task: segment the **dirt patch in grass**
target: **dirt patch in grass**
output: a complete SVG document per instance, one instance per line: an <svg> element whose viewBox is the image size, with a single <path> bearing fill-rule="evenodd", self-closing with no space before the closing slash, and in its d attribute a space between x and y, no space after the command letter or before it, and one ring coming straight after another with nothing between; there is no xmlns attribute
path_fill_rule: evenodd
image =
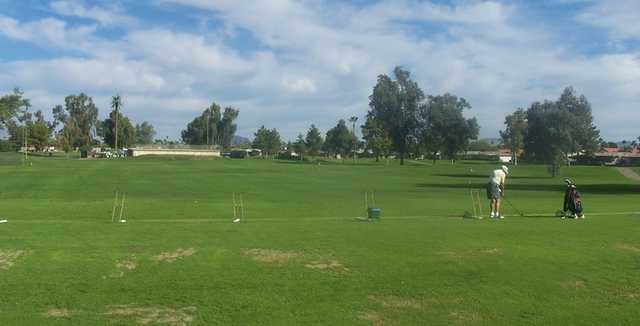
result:
<svg viewBox="0 0 640 326"><path fill-rule="evenodd" d="M121 260L123 261L119 261L116 263L116 267L119 269L130 270L134 270L137 268L137 264L136 261L132 260Z"/></svg>
<svg viewBox="0 0 640 326"><path fill-rule="evenodd" d="M624 243L620 243L615 246L616 250L617 249L630 252L639 253L640 253L640 247L639 245L635 245Z"/></svg>
<svg viewBox="0 0 640 326"><path fill-rule="evenodd" d="M580 290L586 288L586 285L584 281L580 280L576 280L574 281L570 281L563 283L563 287L570 289Z"/></svg>
<svg viewBox="0 0 640 326"><path fill-rule="evenodd" d="M197 251L196 249L192 248L185 249L179 248L177 250L169 252L163 252L160 254L151 258L157 262L168 262L170 263L182 258L194 255Z"/></svg>
<svg viewBox="0 0 640 326"><path fill-rule="evenodd" d="M78 313L75 311L64 308L61 309L57 308L51 308L44 313L45 316L49 318L69 318L76 314Z"/></svg>
<svg viewBox="0 0 640 326"><path fill-rule="evenodd" d="M0 250L0 269L3 270L7 270L14 266L16 262L19 258L28 254L29 252L25 250Z"/></svg>
<svg viewBox="0 0 640 326"><path fill-rule="evenodd" d="M625 297L631 299L636 299L640 298L640 293L626 293L622 295Z"/></svg>
<svg viewBox="0 0 640 326"><path fill-rule="evenodd" d="M449 316L455 324L459 324L463 325L474 324L480 323L482 321L482 317L479 313L475 312L463 311L454 311L449 314Z"/></svg>
<svg viewBox="0 0 640 326"><path fill-rule="evenodd" d="M349 272L349 269L336 260L320 260L316 261L312 261L304 265L306 268L320 270L331 271L340 273L344 273Z"/></svg>
<svg viewBox="0 0 640 326"><path fill-rule="evenodd" d="M120 260L116 262L116 265L117 271L112 274L111 273L111 277L119 278L124 276L125 272L134 270L136 269L138 265L137 260L135 255L132 255L132 256L126 259Z"/></svg>
<svg viewBox="0 0 640 326"><path fill-rule="evenodd" d="M384 315L396 313L402 313L402 314L419 312L427 307L420 301L410 298L388 295L369 295L368 299L382 307L381 311L369 311L363 312L358 315L358 319L371 322L371 324L375 326L397 324Z"/></svg>
<svg viewBox="0 0 640 326"><path fill-rule="evenodd" d="M372 301L377 303L381 305L385 308L392 309L423 309L424 305L416 300L411 298L406 298L395 296L388 296L390 295L384 296L372 295L367 298Z"/></svg>
<svg viewBox="0 0 640 326"><path fill-rule="evenodd" d="M637 287L625 286L620 288L612 289L606 292L608 296L615 297L622 297L622 298L635 300L636 299L640 299L640 291Z"/></svg>
<svg viewBox="0 0 640 326"><path fill-rule="evenodd" d="M134 305L118 305L116 306L110 306L105 314L114 318L127 318L134 319L137 324L144 325L160 324L174 326L185 326L189 324L193 321L193 314L197 311L196 307L186 307L177 309L164 307L142 307Z"/></svg>
<svg viewBox="0 0 640 326"><path fill-rule="evenodd" d="M384 325L384 319L382 315L380 313L371 311L366 311L368 312L363 312L358 315L358 319L370 322L374 326L380 326Z"/></svg>
<svg viewBox="0 0 640 326"><path fill-rule="evenodd" d="M628 299L640 299L640 292L622 292L617 295L619 296Z"/></svg>
<svg viewBox="0 0 640 326"><path fill-rule="evenodd" d="M302 253L293 251L283 251L271 249L249 249L244 251L244 254L259 262L275 264L284 264L292 260L303 256Z"/></svg>

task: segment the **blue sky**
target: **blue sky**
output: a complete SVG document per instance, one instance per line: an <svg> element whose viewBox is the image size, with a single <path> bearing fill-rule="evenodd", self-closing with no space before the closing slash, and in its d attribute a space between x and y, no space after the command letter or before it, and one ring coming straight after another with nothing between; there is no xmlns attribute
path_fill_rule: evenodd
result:
<svg viewBox="0 0 640 326"><path fill-rule="evenodd" d="M595 120L607 140L635 139L640 133L640 1L633 0L445 1L394 0L384 1L261 0L257 1L221 0L122 0L118 1L84 0L0 0L0 92L4 94L19 86L36 108L48 113L55 104L62 104L66 95L84 92L96 99L102 118L108 113L109 97L117 93L123 96L125 113L137 122L149 121L156 127L159 137L177 139L185 124L212 102L241 109L238 135L251 136L260 125L278 128L286 139L293 139L315 122L324 132L340 119L366 115L369 95L379 73L390 73L397 64L406 67L427 94L453 93L467 99L473 107L466 115L478 117L482 137L497 137L507 113L534 101L557 98L564 87L571 85L592 102Z"/></svg>

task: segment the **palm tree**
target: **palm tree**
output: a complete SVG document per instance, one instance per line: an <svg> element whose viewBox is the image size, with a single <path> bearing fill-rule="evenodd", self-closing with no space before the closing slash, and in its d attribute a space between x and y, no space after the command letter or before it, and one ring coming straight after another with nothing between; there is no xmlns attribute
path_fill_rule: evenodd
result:
<svg viewBox="0 0 640 326"><path fill-rule="evenodd" d="M353 153L354 163L356 159L356 153L357 139L355 133L355 125L359 117L353 116L348 121L352 123L352 131L354 138Z"/></svg>
<svg viewBox="0 0 640 326"><path fill-rule="evenodd" d="M118 95L112 97L112 108L115 112L115 130L114 135L115 139L114 146L114 150L118 155L118 121L119 119L118 112L122 105L121 97Z"/></svg>
<svg viewBox="0 0 640 326"><path fill-rule="evenodd" d="M24 152L24 164L27 164L28 158L28 126L27 122L28 118L28 111L30 107L31 106L27 103L25 106L24 113L23 132Z"/></svg>

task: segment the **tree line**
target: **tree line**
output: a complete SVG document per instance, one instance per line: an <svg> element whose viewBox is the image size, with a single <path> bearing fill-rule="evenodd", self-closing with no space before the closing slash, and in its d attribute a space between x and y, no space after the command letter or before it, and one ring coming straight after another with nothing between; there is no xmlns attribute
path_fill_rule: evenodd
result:
<svg viewBox="0 0 640 326"><path fill-rule="evenodd" d="M600 133L593 120L591 104L584 95L578 96L572 87L567 87L556 101L546 100L532 103L527 109L520 108L505 117L505 130L500 132L504 145L511 150L516 165L520 156L530 162L550 164L553 175L557 174L559 167L565 164L570 164L570 155L577 155L592 156L602 147L603 141L600 137Z"/></svg>
<svg viewBox="0 0 640 326"><path fill-rule="evenodd" d="M378 160L382 157L398 156L402 165L406 158L429 157L434 160L444 158L454 161L472 145L479 149L488 145L472 141L477 139L480 128L475 118L466 118L464 114L473 108L468 101L453 94L427 95L411 77L410 72L397 66L391 76L384 74L379 75L369 97L369 107L362 125L358 126L362 136L361 141L356 135L357 116L346 121L341 119L323 135L313 123L305 133L300 133L294 141L285 144L277 130L261 126L255 133L251 146L260 149L267 155L277 154L285 147L300 154L310 155L355 156L357 151L369 153ZM119 96L113 96L110 114L103 120L98 120L98 110L91 97L84 94L66 96L64 104L52 107L53 121L46 121L42 111L30 112L31 104L18 89L0 98L0 129L8 129L10 143L19 146L25 141L39 150L54 142L65 150L99 144L100 137L105 145L127 147L136 144L148 144L154 142L155 130L147 121L134 125L121 111L122 102ZM603 141L593 120L591 104L584 95L577 95L573 87L566 87L557 100L534 101L527 109L519 108L505 117L504 128L500 133L503 147L511 150L515 165L522 158L532 162L551 164L553 170L569 162L572 154L592 155L602 147L616 145ZM181 133L181 139L184 144L216 146L227 150L231 148L237 129L236 122L241 110L231 107L223 108L214 102L191 121ZM633 148L638 147L635 141L628 144Z"/></svg>
<svg viewBox="0 0 640 326"><path fill-rule="evenodd" d="M263 150L264 154L270 156L278 153L285 147L300 154L317 155L321 154L346 156L360 149L368 150L377 158L397 153L403 165L406 157L419 155L425 151L434 156L441 155L447 158L456 159L460 151L466 148L470 140L478 138L479 127L475 118L467 119L463 116L464 111L471 109L471 105L464 99L451 94L432 96L426 96L417 83L410 78L410 73L398 66L394 71L393 78L386 75L380 75L369 99L370 108L363 125L359 126L363 136L360 142L356 136L356 127L357 117L351 117L348 122L342 119L323 136L313 123L305 134L299 134L294 142L285 144L277 130L262 126L255 132L251 147ZM186 144L195 145L217 145L226 150L230 148L233 137L237 129L235 122L240 111L229 106L223 110L218 104L214 103L189 122L181 134L182 141Z"/></svg>
<svg viewBox="0 0 640 326"><path fill-rule="evenodd" d="M455 160L460 152L468 146L470 140L478 138L479 127L475 118L468 119L463 116L463 111L471 109L471 105L463 98L450 94L427 96L416 82L412 80L408 71L398 67L394 71L393 78L386 75L379 75L369 99L369 107L364 124L360 126L363 142L359 142L355 134L356 116L348 120L354 125L350 129L345 120L339 120L336 126L327 131L324 140L315 125L311 125L306 135L300 134L294 143L288 146L297 152L316 155L322 150L325 154L345 156L359 149L367 150L378 159L393 154L399 156L402 165L407 157L414 157L427 153L431 154L434 158L439 155ZM281 145L279 133L274 129L268 129L263 126L255 133L253 146L271 154L279 150Z"/></svg>
<svg viewBox="0 0 640 326"><path fill-rule="evenodd" d="M186 129L181 132L182 141L186 144L193 145L201 145L218 146L228 150L232 144L233 139L237 130L237 126L235 122L239 115L240 110L230 107L225 107L223 110L219 105L214 102L199 115L186 125Z"/></svg>
<svg viewBox="0 0 640 326"><path fill-rule="evenodd" d="M151 144L156 133L153 126L147 121L134 125L119 109L123 103L118 95L113 97L111 111L106 119L102 120L98 118L99 110L91 97L83 93L65 97L64 104L54 106L51 110L53 119L49 121L45 120L42 110L38 110L32 113L31 101L18 89L14 89L12 93L0 97L0 130L6 130L9 136L8 141L4 143L5 149L16 150L26 145L40 151L49 146L58 146L66 152L81 148L86 148L105 145L114 148L117 140L119 149L129 147L135 144Z"/></svg>
<svg viewBox="0 0 640 326"><path fill-rule="evenodd" d="M369 98L369 108L364 123L360 126L362 142L355 135L355 117L349 119L354 125L350 131L345 120L339 120L336 126L327 131L323 139L317 127L312 124L306 134L299 134L295 141L286 145L281 141L278 131L262 126L254 135L253 147L261 149L270 156L285 146L301 154L317 155L321 152L326 155L340 155L345 156L358 150L369 152L377 159L391 155L398 156L402 165L405 158L428 156L434 160L444 158L455 161L459 155L473 147L477 149L487 149L492 147L487 143L475 142L480 131L476 118L465 118L464 113L472 108L471 104L463 98L447 93L440 95L427 95L411 77L409 72L400 67L395 67L392 76L379 75ZM584 95L577 95L573 87L566 87L557 100L534 101L527 109L519 108L505 117L504 129L500 131L501 147L511 149L514 165L522 158L530 162L549 164L554 175L562 164L569 164L571 155L591 156L604 146L617 147L603 141L593 119L591 105ZM638 142L627 142L629 149L638 148Z"/></svg>

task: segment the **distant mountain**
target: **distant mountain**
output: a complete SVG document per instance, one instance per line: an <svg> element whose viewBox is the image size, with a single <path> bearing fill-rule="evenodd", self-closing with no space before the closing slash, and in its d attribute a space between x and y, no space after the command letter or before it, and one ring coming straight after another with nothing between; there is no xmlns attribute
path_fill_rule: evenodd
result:
<svg viewBox="0 0 640 326"><path fill-rule="evenodd" d="M232 142L232 145L243 145L251 143L250 139L248 138L236 135L235 135Z"/></svg>

